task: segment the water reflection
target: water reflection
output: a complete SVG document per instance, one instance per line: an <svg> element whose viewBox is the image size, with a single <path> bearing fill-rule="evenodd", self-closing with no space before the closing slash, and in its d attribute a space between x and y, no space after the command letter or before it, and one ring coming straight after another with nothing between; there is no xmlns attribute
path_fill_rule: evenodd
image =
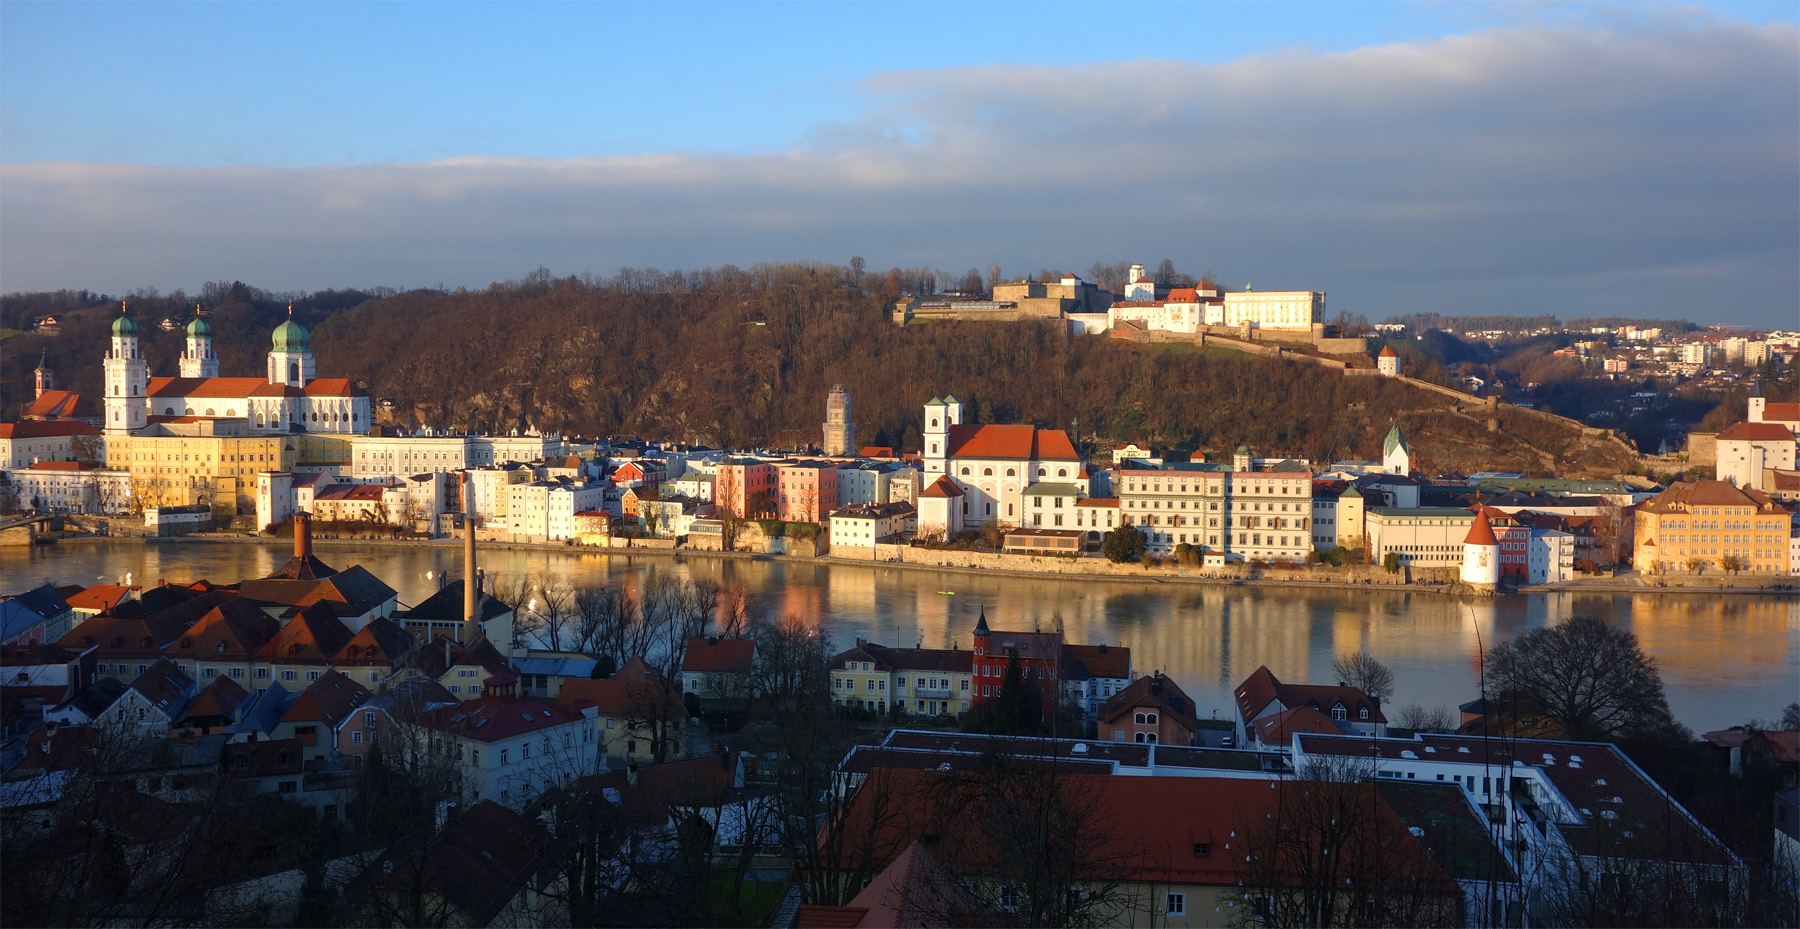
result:
<svg viewBox="0 0 1800 929"><path fill-rule="evenodd" d="M1062 628L1075 641L1129 645L1139 672L1161 669L1177 678L1205 713L1230 714L1231 689L1262 663L1284 679L1327 681L1335 654L1366 648L1394 668L1398 682L1394 703L1452 707L1475 696L1480 648L1577 615L1594 615L1632 629L1662 670L1672 706L1683 723L1700 730L1778 714L1780 707L1800 696L1800 600L1696 594L1561 594L1470 602L1408 592L1256 589L1038 580L866 567L565 553L493 550L483 554L490 573L556 574L578 584L617 582L638 586L649 571L744 584L752 616L788 616L822 628L841 646L860 636L895 646L969 647L969 633L983 608L996 629ZM0 591L13 592L44 580L87 585L133 573L139 583L235 580L269 573L289 555L279 546L183 543L115 543L0 550ZM408 605L429 596L441 581L426 576L459 571L456 547L403 548L324 545L318 554L338 568L359 562L392 585Z"/></svg>

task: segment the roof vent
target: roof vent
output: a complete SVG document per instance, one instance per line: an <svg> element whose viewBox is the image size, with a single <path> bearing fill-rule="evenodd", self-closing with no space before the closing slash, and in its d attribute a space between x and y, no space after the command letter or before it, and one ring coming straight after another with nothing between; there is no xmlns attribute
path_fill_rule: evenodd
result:
<svg viewBox="0 0 1800 929"><path fill-rule="evenodd" d="M1579 769L1581 766L1579 760L1573 758L1567 763L1567 767L1571 769Z"/></svg>
<svg viewBox="0 0 1800 929"><path fill-rule="evenodd" d="M940 764L937 768L938 771L948 771L952 770L952 765L948 762L940 763Z"/></svg>
<svg viewBox="0 0 1800 929"><path fill-rule="evenodd" d="M1607 786L1607 781L1603 778L1598 778L1595 782L1595 786L1600 787Z"/></svg>
<svg viewBox="0 0 1800 929"><path fill-rule="evenodd" d="M1601 817L1609 821L1618 819L1618 813L1613 810L1601 810Z"/></svg>
<svg viewBox="0 0 1800 929"><path fill-rule="evenodd" d="M1087 743L1076 743L1071 750L1073 754L1086 754L1089 749Z"/></svg>
<svg viewBox="0 0 1800 929"><path fill-rule="evenodd" d="M1470 749L1466 746L1459 746L1458 749L1458 753L1465 754L1470 754Z"/></svg>
<svg viewBox="0 0 1800 929"><path fill-rule="evenodd" d="M1424 837L1424 829L1418 826L1409 827L1409 832L1416 837Z"/></svg>
<svg viewBox="0 0 1800 929"><path fill-rule="evenodd" d="M1424 749L1425 752L1430 753L1435 753L1435 747L1430 746L1426 746Z"/></svg>
<svg viewBox="0 0 1800 929"><path fill-rule="evenodd" d="M1417 759L1417 754L1408 748L1407 750L1402 750L1401 754L1402 758L1411 759Z"/></svg>
<svg viewBox="0 0 1800 929"><path fill-rule="evenodd" d="M1569 755L1569 761L1577 763L1581 763L1582 759L1580 755Z"/></svg>

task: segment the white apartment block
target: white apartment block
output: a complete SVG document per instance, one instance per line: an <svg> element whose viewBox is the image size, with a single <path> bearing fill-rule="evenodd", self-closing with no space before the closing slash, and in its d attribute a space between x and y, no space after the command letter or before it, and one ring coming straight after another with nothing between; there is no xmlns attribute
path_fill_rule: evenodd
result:
<svg viewBox="0 0 1800 929"><path fill-rule="evenodd" d="M124 515L132 511L132 484L130 471L99 468L82 469L74 462L42 462L34 466L7 470L6 475L11 482L16 505L21 508L61 514Z"/></svg>
<svg viewBox="0 0 1800 929"><path fill-rule="evenodd" d="M497 526L504 525L507 514L508 487L533 481L534 475L530 469L519 465L505 465L470 469L464 472L462 512L474 515L483 525Z"/></svg>
<svg viewBox="0 0 1800 929"><path fill-rule="evenodd" d="M1532 584L1556 583L1572 579L1574 575L1573 566L1575 555L1575 538L1573 534L1557 530L1544 530L1532 529L1528 542L1528 582Z"/></svg>
<svg viewBox="0 0 1800 929"><path fill-rule="evenodd" d="M1248 326L1253 329L1310 331L1313 325L1322 325L1325 320L1325 293L1308 291L1288 292L1279 291L1261 292L1247 290L1240 293L1225 293L1223 325L1231 327Z"/></svg>
<svg viewBox="0 0 1800 929"><path fill-rule="evenodd" d="M583 484L568 482L535 481L507 486L505 524L509 541L562 541L575 537L575 513L599 509L604 502L607 485L599 482Z"/></svg>
<svg viewBox="0 0 1800 929"><path fill-rule="evenodd" d="M1221 466L1175 464L1165 469L1124 469L1119 472L1118 495L1124 524L1140 527L1150 551L1165 554L1184 542L1206 553L1222 553L1232 560L1251 559L1303 562L1312 548L1312 473L1303 470L1279 471L1223 470Z"/></svg>
<svg viewBox="0 0 1800 929"><path fill-rule="evenodd" d="M559 437L538 435L516 436L445 435L426 433L406 436L352 436L352 474L372 476L399 475L499 465L509 462L535 462L566 453L567 443Z"/></svg>

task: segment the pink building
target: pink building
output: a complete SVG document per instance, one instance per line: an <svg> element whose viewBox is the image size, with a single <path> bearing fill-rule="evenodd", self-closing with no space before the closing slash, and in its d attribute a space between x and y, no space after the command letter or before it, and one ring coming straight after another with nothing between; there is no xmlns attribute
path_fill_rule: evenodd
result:
<svg viewBox="0 0 1800 929"><path fill-rule="evenodd" d="M779 518L785 521L821 524L837 506L838 472L834 462L797 462L777 465L775 496Z"/></svg>
<svg viewBox="0 0 1800 929"><path fill-rule="evenodd" d="M743 518L761 518L776 516L777 470L775 465L750 459L728 459L720 464L715 477L714 502L720 512Z"/></svg>

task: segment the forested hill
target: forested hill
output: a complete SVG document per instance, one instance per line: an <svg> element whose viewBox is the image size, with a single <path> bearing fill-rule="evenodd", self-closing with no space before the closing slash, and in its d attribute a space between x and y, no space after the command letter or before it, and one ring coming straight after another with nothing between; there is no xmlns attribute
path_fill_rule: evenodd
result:
<svg viewBox="0 0 1800 929"><path fill-rule="evenodd" d="M932 395L956 394L974 422L1031 422L1077 430L1083 438L1227 451L1245 442L1262 454L1322 459L1379 458L1383 436L1396 421L1408 434L1418 464L1462 470L1489 468L1609 475L1630 467L1614 447L1582 439L1578 430L1507 414L1496 434L1437 395L1378 378L1351 378L1323 368L1207 350L1137 346L1099 337L1065 338L1053 325L950 322L894 327L884 312L900 285L896 274L858 276L834 266L794 265L667 276L637 272L604 281L538 276L477 291L416 291L377 297L335 291L335 307L296 302L295 317L312 326L320 376L354 376L376 397L393 399L395 424L503 430L526 426L584 434L630 434L733 446L817 444L828 386L841 382L851 393L859 443L917 449L921 406ZM111 304L64 310L62 336L16 335L4 343L5 407L13 415L29 395L30 369L46 348L60 383L96 399ZM223 375L259 376L270 330L286 313L278 301L247 288L240 306L212 310ZM183 333L157 331L155 310L140 319L153 372L174 374Z"/></svg>

